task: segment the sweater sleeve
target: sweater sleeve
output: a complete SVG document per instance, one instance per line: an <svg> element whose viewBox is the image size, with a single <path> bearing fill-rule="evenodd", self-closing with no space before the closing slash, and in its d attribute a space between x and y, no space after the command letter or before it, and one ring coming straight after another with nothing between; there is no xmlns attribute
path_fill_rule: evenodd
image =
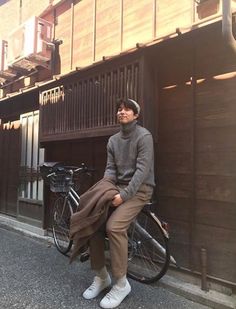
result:
<svg viewBox="0 0 236 309"><path fill-rule="evenodd" d="M153 142L152 135L150 134L145 134L138 142L138 151L136 163L136 170L127 187L120 191L120 194L123 201L125 201L131 198L135 195L138 190L140 186L144 181L153 165Z"/></svg>
<svg viewBox="0 0 236 309"><path fill-rule="evenodd" d="M117 175L116 170L117 170L112 149L110 140L109 139L107 146L107 162L104 174L104 177L109 178L115 182L116 182L117 178Z"/></svg>

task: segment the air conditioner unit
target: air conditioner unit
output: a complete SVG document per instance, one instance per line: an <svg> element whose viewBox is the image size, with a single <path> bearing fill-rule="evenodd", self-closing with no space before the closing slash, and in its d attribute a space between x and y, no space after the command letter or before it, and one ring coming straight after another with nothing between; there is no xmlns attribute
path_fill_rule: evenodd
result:
<svg viewBox="0 0 236 309"><path fill-rule="evenodd" d="M35 61L39 64L51 60L51 50L52 50L49 46L52 41L52 32L53 24L43 19L34 16L22 24L11 33L10 32L8 43L8 65L11 66L19 62L20 60L25 59Z"/></svg>
<svg viewBox="0 0 236 309"><path fill-rule="evenodd" d="M7 41L3 40L0 40L0 71L4 71L7 70L8 66L7 65Z"/></svg>

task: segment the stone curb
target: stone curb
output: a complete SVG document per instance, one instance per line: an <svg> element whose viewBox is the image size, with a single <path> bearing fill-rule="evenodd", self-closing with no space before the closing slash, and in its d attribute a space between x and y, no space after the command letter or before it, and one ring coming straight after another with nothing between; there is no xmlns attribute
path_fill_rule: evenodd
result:
<svg viewBox="0 0 236 309"><path fill-rule="evenodd" d="M183 281L167 275L166 275L159 281L160 285L178 295L203 305L207 306L211 308L220 309L236 309L236 299L235 295L229 296L225 294L212 290L206 291L202 291L200 287Z"/></svg>

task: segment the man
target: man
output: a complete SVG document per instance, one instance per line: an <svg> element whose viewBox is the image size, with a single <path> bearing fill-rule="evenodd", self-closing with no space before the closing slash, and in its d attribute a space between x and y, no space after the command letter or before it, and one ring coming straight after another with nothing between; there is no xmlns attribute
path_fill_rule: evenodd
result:
<svg viewBox="0 0 236 309"><path fill-rule="evenodd" d="M120 131L116 134L110 137L107 146L107 162L104 177L112 179L119 189L119 193L115 195L112 201L111 214L106 223L106 233L109 239L109 243L112 273L114 280L114 284L111 290L101 299L100 306L103 308L116 308L130 292L131 287L126 277L128 258L128 246L127 231L129 226L144 206L150 199L155 185L154 178L154 165L153 142L152 136L150 132L137 124L137 119L140 113L140 106L135 100L128 99L126 100L120 100L117 105L117 119L120 125ZM94 298L111 285L111 279L105 265L104 242L105 236L104 231L100 230L92 236L89 242L90 248L90 253L91 267L95 272L96 275L92 284L83 294L84 299L90 299Z"/></svg>

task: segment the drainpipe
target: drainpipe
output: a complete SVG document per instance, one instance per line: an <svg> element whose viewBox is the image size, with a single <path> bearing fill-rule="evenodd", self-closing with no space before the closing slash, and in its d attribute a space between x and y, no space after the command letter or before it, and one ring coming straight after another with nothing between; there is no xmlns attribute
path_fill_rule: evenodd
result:
<svg viewBox="0 0 236 309"><path fill-rule="evenodd" d="M232 51L236 53L236 41L233 35L232 28L232 15L231 4L231 0L222 0L222 32L223 38L226 44L230 47Z"/></svg>

